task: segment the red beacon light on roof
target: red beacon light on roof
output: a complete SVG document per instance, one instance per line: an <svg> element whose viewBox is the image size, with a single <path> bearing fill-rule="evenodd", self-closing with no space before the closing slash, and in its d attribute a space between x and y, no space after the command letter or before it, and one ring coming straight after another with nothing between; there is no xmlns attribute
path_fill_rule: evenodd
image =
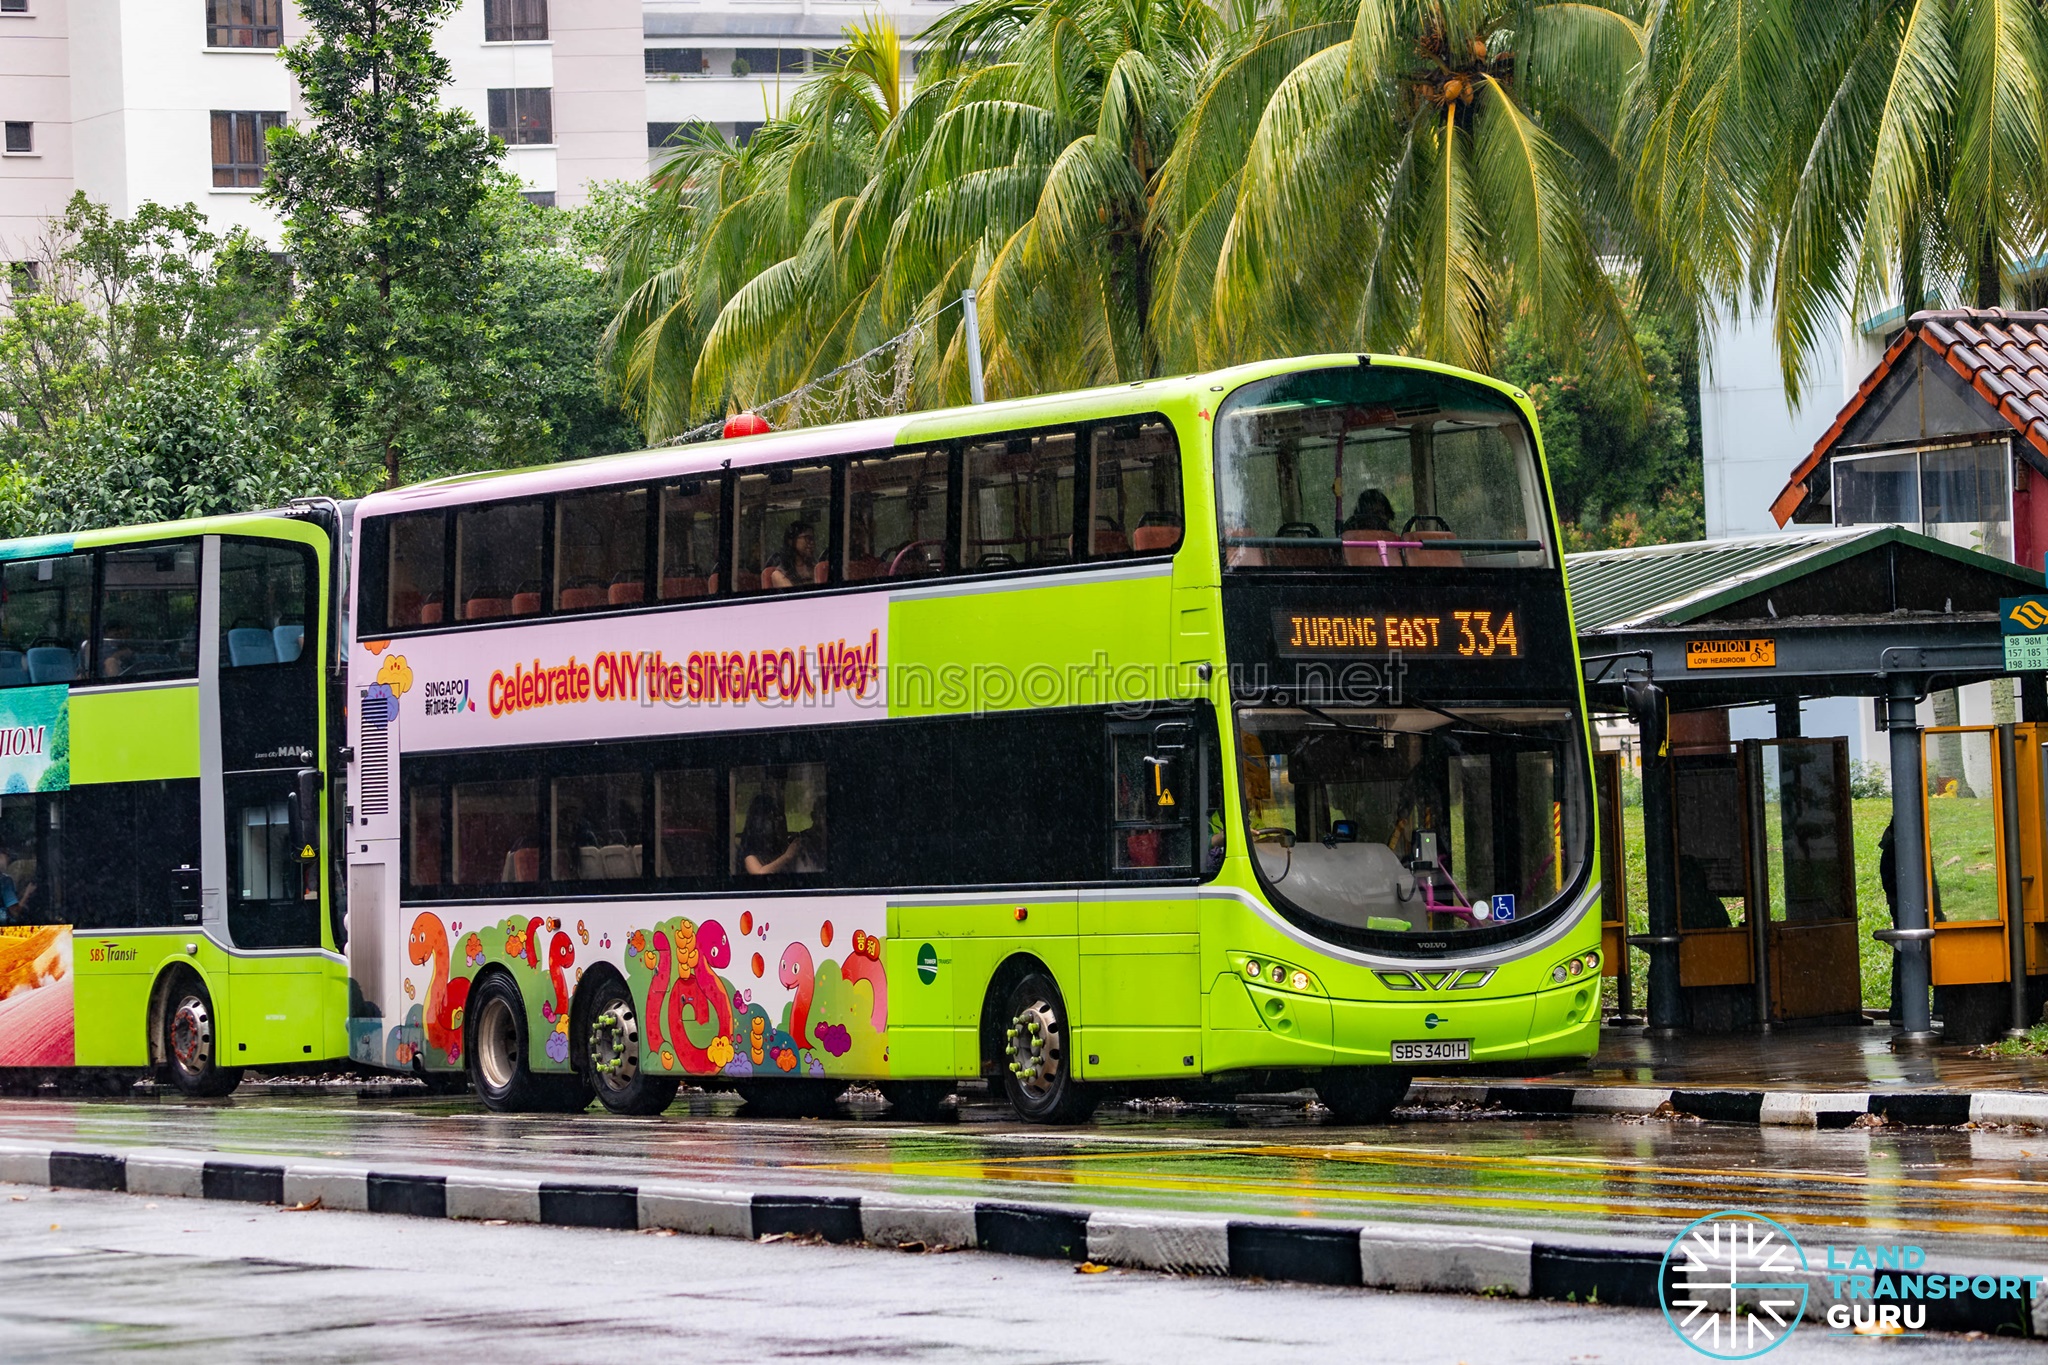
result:
<svg viewBox="0 0 2048 1365"><path fill-rule="evenodd" d="M766 434L772 431L770 424L755 412L747 411L734 414L726 419L722 433L723 438L731 438Z"/></svg>

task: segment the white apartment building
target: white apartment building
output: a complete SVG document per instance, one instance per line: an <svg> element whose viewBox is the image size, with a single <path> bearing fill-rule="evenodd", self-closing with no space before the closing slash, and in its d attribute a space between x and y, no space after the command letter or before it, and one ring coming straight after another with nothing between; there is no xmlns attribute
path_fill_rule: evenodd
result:
<svg viewBox="0 0 2048 1365"><path fill-rule="evenodd" d="M275 243L276 217L253 200L263 171L262 132L303 112L277 49L304 36L306 26L290 0L0 0L0 260L22 260L75 189L125 215L145 201L198 204L218 230L241 224ZM592 182L641 177L679 126L703 121L741 140L782 105L823 53L837 46L845 27L880 9L913 36L947 7L927 0L892 0L881 6L837 0L465 0L436 40L453 71L449 98L505 140L505 163L535 197L570 207L583 201Z"/></svg>

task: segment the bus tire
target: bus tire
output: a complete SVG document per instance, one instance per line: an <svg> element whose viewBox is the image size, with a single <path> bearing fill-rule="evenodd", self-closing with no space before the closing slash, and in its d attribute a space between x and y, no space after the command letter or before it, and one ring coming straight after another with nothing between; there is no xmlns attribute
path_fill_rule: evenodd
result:
<svg viewBox="0 0 2048 1365"><path fill-rule="evenodd" d="M903 1081L880 1085L881 1092L890 1105L890 1117L911 1122L933 1122L943 1120L947 1112L946 1101L955 1095L956 1087L951 1081Z"/></svg>
<svg viewBox="0 0 2048 1365"><path fill-rule="evenodd" d="M613 1114L643 1116L660 1114L670 1106L678 1091L680 1079L649 1073L642 1065L642 1037L632 997L618 977L607 970L586 988L592 995L583 1014L586 1020L580 1070L599 1102Z"/></svg>
<svg viewBox="0 0 2048 1365"><path fill-rule="evenodd" d="M162 1048L168 1080L183 1094L197 1099L226 1096L238 1087L244 1074L240 1068L224 1068L218 1064L211 998L205 984L192 974L182 972L173 978L164 998Z"/></svg>
<svg viewBox="0 0 2048 1365"><path fill-rule="evenodd" d="M1003 1006L1004 1034L999 1056L1005 1068L1001 1079L1010 1104L1028 1121L1050 1124L1083 1122L1094 1110L1098 1098L1074 1076L1068 1057L1072 1028L1057 984L1042 970L1031 970L1014 984Z"/></svg>
<svg viewBox="0 0 2048 1365"><path fill-rule="evenodd" d="M508 1113L558 1110L567 1097L549 1082L562 1078L537 1076L528 1068L528 1028L523 1000L515 983L502 972L491 972L478 980L465 1005L465 1048L471 1085L489 1110Z"/></svg>
<svg viewBox="0 0 2048 1365"><path fill-rule="evenodd" d="M836 1116L838 1100L848 1087L845 1081L793 1078L739 1084L736 1089L743 1102L745 1116L776 1118L827 1118Z"/></svg>
<svg viewBox="0 0 2048 1365"><path fill-rule="evenodd" d="M1323 1072L1315 1086L1319 1098L1337 1122L1345 1124L1366 1124L1384 1122L1405 1097L1410 1084L1410 1074L1391 1068L1372 1067Z"/></svg>

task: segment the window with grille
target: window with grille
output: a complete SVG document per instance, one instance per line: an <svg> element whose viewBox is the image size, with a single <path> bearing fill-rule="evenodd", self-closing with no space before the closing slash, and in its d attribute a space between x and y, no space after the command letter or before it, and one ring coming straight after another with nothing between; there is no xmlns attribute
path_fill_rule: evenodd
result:
<svg viewBox="0 0 2048 1365"><path fill-rule="evenodd" d="M28 0L0 0L0 13L24 14L28 13Z"/></svg>
<svg viewBox="0 0 2048 1365"><path fill-rule="evenodd" d="M212 111L213 184L217 187L253 188L260 185L267 156L265 138L268 131L283 126L284 113L269 111Z"/></svg>
<svg viewBox="0 0 2048 1365"><path fill-rule="evenodd" d="M547 0L485 0L486 42L534 41L547 39L549 35Z"/></svg>
<svg viewBox="0 0 2048 1365"><path fill-rule="evenodd" d="M762 75L803 73L806 69L807 50L802 48L741 48L736 51L737 60L746 64L748 74Z"/></svg>
<svg viewBox="0 0 2048 1365"><path fill-rule="evenodd" d="M7 121L4 126L4 148L7 153L32 153L34 149L34 126L32 122Z"/></svg>
<svg viewBox="0 0 2048 1365"><path fill-rule="evenodd" d="M554 142L552 130L551 90L547 88L491 89L488 93L489 131L509 145L542 145Z"/></svg>
<svg viewBox="0 0 2048 1365"><path fill-rule="evenodd" d="M644 49L644 68L646 74L701 74L707 69L702 48L679 48L657 47Z"/></svg>
<svg viewBox="0 0 2048 1365"><path fill-rule="evenodd" d="M207 0L207 46L214 47L277 48L281 46L281 0Z"/></svg>

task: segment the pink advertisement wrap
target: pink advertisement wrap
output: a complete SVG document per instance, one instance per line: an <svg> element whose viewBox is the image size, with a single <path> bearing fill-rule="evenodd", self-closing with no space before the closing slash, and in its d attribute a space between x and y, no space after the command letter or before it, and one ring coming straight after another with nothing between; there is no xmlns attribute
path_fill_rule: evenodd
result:
<svg viewBox="0 0 2048 1365"><path fill-rule="evenodd" d="M395 703L403 751L413 752L853 721L884 716L888 597L882 593L787 601L764 599L719 608L579 619L368 642L352 656L356 683Z"/></svg>

